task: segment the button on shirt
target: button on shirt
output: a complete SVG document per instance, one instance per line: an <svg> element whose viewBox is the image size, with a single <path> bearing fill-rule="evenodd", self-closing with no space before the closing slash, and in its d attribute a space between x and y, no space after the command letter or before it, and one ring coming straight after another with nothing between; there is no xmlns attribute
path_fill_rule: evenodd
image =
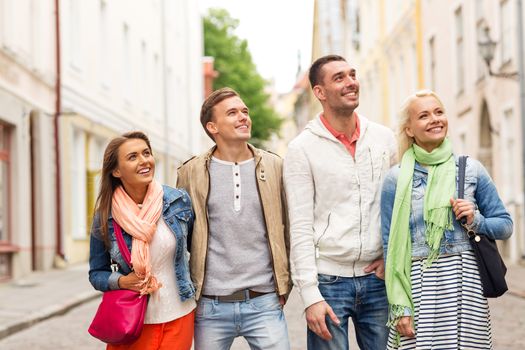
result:
<svg viewBox="0 0 525 350"><path fill-rule="evenodd" d="M335 138L341 142L352 156L354 159L355 157L356 143L359 138L360 134L360 124L359 119L356 113L354 115L356 123L355 129L350 139L344 134L334 129L329 123L324 116L321 114L320 118L323 124L326 128Z"/></svg>

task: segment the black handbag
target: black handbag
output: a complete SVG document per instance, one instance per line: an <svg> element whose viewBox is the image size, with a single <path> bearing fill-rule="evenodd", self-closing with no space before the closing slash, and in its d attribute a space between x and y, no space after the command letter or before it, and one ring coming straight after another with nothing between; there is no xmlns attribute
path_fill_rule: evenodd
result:
<svg viewBox="0 0 525 350"><path fill-rule="evenodd" d="M466 226L466 219L463 218L461 222L467 233L478 263L479 274L483 290L483 295L487 298L495 298L504 294L509 289L505 280L505 276L507 269L499 253L495 240L489 238L481 234L479 235L471 229ZM466 160L468 156L459 156L458 184L458 198L464 198L465 176Z"/></svg>

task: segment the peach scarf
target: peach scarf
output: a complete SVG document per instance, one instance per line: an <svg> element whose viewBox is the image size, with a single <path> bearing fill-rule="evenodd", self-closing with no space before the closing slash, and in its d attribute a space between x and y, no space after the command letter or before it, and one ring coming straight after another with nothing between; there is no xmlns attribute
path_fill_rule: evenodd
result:
<svg viewBox="0 0 525 350"><path fill-rule="evenodd" d="M122 186L117 187L113 194L112 201L112 213L113 217L122 228L133 237L131 253L131 261L134 270L137 276L142 279L141 288L141 294L146 294L146 290L150 288L154 291L158 290L161 286L155 277L151 273L150 250L149 245L152 240L157 228L156 224L162 212L163 194L163 187L153 179L149 186L141 209L126 192Z"/></svg>

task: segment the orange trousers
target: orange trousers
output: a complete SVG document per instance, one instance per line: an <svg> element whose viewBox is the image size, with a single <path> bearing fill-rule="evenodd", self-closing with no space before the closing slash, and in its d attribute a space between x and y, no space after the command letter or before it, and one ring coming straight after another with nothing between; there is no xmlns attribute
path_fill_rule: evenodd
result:
<svg viewBox="0 0 525 350"><path fill-rule="evenodd" d="M190 350L192 345L194 332L194 321L195 311L192 312L182 317L169 322L158 324L145 324L142 332L139 338L131 344L123 345L107 345L107 350Z"/></svg>

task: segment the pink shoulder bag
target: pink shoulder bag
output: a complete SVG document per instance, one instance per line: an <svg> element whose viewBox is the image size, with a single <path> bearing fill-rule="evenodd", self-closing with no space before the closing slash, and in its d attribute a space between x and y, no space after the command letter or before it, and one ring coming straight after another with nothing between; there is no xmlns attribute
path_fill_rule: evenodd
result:
<svg viewBox="0 0 525 350"><path fill-rule="evenodd" d="M145 315L147 306L148 296L142 296L137 292L125 289L104 291L102 300L91 324L88 331L94 337L106 343L116 345L132 343L139 338L143 328ZM120 252L128 266L131 268L131 255L124 240L121 229L117 222L113 219L113 225Z"/></svg>

